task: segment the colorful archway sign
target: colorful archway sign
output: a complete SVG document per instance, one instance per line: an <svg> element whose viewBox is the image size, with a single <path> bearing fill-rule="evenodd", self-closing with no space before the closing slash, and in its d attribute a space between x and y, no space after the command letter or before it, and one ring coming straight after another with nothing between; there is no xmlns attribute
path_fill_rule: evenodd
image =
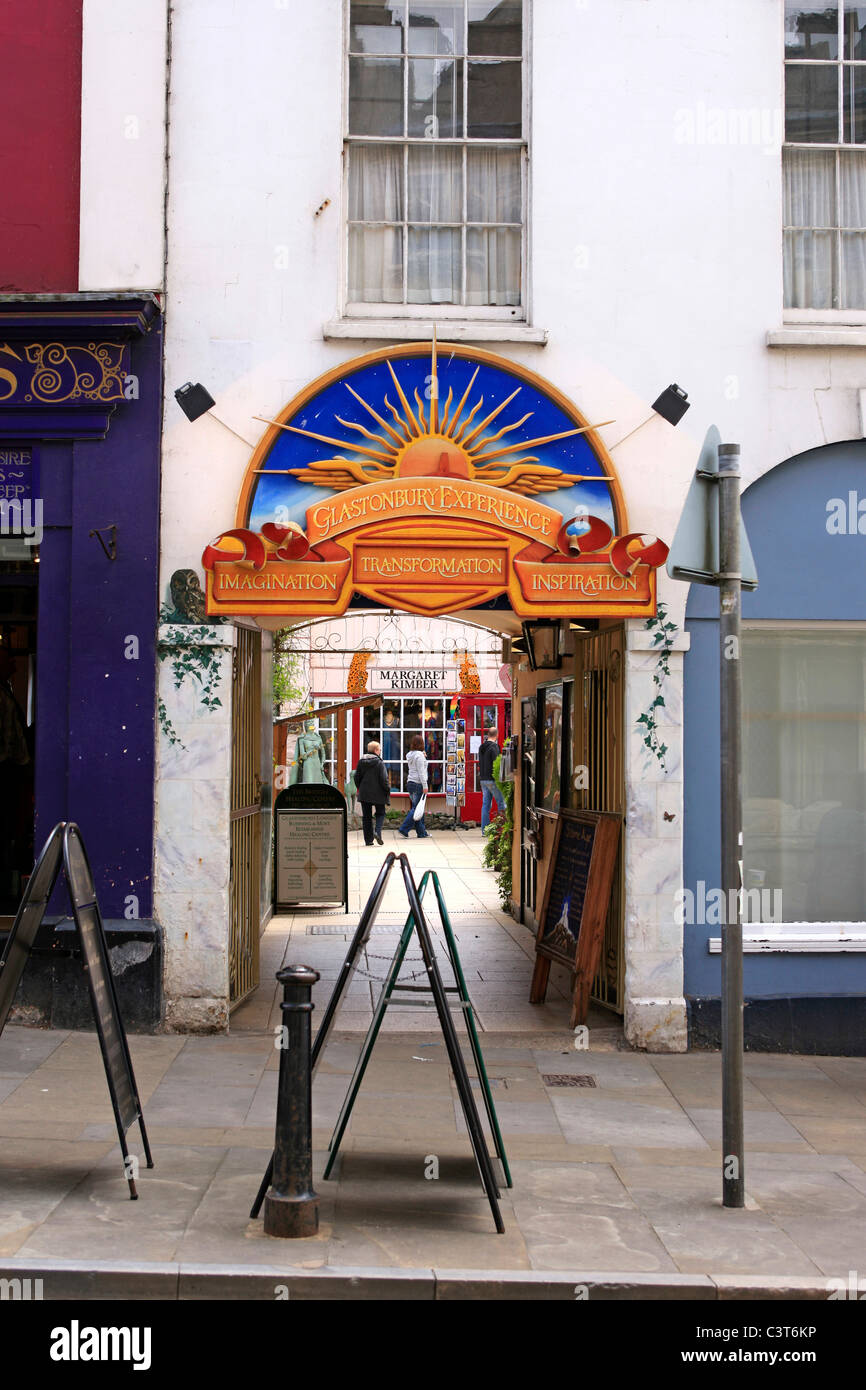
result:
<svg viewBox="0 0 866 1390"><path fill-rule="evenodd" d="M524 368L490 353L435 341L388 348L353 360L313 382L269 426L247 467L234 526L215 538L201 557L207 576L207 610L210 615L339 616L356 595L412 613L438 615L488 604L504 595L518 617L650 615L655 611L655 571L668 557L663 541L628 531L624 503L614 468L595 430L555 388Z"/></svg>

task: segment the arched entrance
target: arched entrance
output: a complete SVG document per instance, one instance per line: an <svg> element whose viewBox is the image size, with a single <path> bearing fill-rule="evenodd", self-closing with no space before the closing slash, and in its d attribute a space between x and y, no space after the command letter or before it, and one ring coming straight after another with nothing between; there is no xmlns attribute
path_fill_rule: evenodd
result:
<svg viewBox="0 0 866 1390"><path fill-rule="evenodd" d="M519 365L481 350L432 341L386 349L353 360L317 379L270 422L246 469L233 527L219 534L204 551L208 614L250 621L267 630L353 616L363 609L463 621L499 634L518 680L509 715L520 742L519 825L514 848L514 912L532 925L537 885L547 872L555 818L566 807L624 810L621 665L623 620L656 613L656 569L668 552L661 541L628 531L625 504L614 466L595 428L556 388ZM622 895L615 889L599 987L603 1000L622 1007ZM466 709L473 723L486 721L484 700ZM528 663L519 638L534 648Z"/></svg>

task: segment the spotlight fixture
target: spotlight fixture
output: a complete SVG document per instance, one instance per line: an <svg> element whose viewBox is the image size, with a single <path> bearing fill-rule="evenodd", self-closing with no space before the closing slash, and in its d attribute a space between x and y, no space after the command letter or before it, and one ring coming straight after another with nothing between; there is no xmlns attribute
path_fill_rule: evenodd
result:
<svg viewBox="0 0 866 1390"><path fill-rule="evenodd" d="M203 385L199 383L186 382L174 392L175 397L180 407L189 421L193 422L212 408L215 404L214 399Z"/></svg>
<svg viewBox="0 0 866 1390"><path fill-rule="evenodd" d="M214 408L215 402L208 390L200 383L187 382L175 391L175 397L180 407L190 422L194 422L204 414L211 413L213 418L249 448L253 448L254 444L242 435L217 414Z"/></svg>
<svg viewBox="0 0 866 1390"><path fill-rule="evenodd" d="M687 393L675 383L667 387L659 396L653 404L652 409L673 426L676 426L690 407Z"/></svg>

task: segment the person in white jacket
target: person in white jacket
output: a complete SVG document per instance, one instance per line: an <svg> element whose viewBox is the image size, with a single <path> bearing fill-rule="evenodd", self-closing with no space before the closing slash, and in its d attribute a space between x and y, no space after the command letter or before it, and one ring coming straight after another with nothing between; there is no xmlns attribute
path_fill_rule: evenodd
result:
<svg viewBox="0 0 866 1390"><path fill-rule="evenodd" d="M428 762L424 749L424 738L420 734L413 737L410 750L406 759L408 771L407 787L411 800L410 807L405 818L397 832L408 839L411 828L415 828L418 838L425 838L428 834L423 815L418 819L414 819L415 809L422 796L426 796L428 781Z"/></svg>

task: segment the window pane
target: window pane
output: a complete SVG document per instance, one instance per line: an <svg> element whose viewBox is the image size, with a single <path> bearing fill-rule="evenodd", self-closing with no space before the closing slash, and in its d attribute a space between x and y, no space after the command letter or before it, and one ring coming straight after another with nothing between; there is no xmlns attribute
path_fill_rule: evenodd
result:
<svg viewBox="0 0 866 1390"><path fill-rule="evenodd" d="M786 231L785 237L784 281L785 308L800 308L829 309L838 307L838 296L836 280L835 233L815 231Z"/></svg>
<svg viewBox="0 0 866 1390"><path fill-rule="evenodd" d="M397 59L350 57L349 96L349 131L353 134L385 136L403 134L403 103L402 60Z"/></svg>
<svg viewBox="0 0 866 1390"><path fill-rule="evenodd" d="M416 699L408 699L403 701L403 727L407 730L420 730L421 726L421 701ZM411 739L407 739L406 744L406 750L408 753Z"/></svg>
<svg viewBox="0 0 866 1390"><path fill-rule="evenodd" d="M560 787L562 752L562 702L563 696L562 685L544 689L542 737L542 783L540 804L547 810L558 811L560 806Z"/></svg>
<svg viewBox="0 0 866 1390"><path fill-rule="evenodd" d="M352 226L349 230L349 297L351 301L396 303L402 301L402 272L403 238L401 228Z"/></svg>
<svg viewBox="0 0 866 1390"><path fill-rule="evenodd" d="M786 66L786 140L796 142L836 143L838 139L838 68L834 66L811 66L797 64Z"/></svg>
<svg viewBox="0 0 866 1390"><path fill-rule="evenodd" d="M836 207L835 154L831 152L791 149L784 151L784 226L789 227L836 227Z"/></svg>
<svg viewBox="0 0 866 1390"><path fill-rule="evenodd" d="M462 62L439 59L409 59L408 132L410 136L422 136L432 139L458 137L463 135L462 90Z"/></svg>
<svg viewBox="0 0 866 1390"><path fill-rule="evenodd" d="M840 177L841 217L839 225L843 227L862 229L866 228L866 152L854 151L840 152Z"/></svg>
<svg viewBox="0 0 866 1390"><path fill-rule="evenodd" d="M413 221L446 222L462 222L462 150L454 147L437 147L432 144L410 147L408 155L408 217Z"/></svg>
<svg viewBox="0 0 866 1390"><path fill-rule="evenodd" d="M349 145L349 220L378 221L401 221L403 217L403 146L365 146Z"/></svg>
<svg viewBox="0 0 866 1390"><path fill-rule="evenodd" d="M844 56L849 59L866 59L866 7L854 5L846 5L844 19L845 41L845 49Z"/></svg>
<svg viewBox="0 0 866 1390"><path fill-rule="evenodd" d="M425 728L429 730L434 729L441 729L444 727L443 706L441 701L429 702L425 702L425 712L424 716Z"/></svg>
<svg viewBox="0 0 866 1390"><path fill-rule="evenodd" d="M520 138L522 129L521 96L521 63L513 61L491 62L473 61L468 66L467 104L467 135L474 138Z"/></svg>
<svg viewBox="0 0 866 1390"><path fill-rule="evenodd" d="M383 760L399 759L401 755L401 747L399 731L400 727L400 701L389 701L384 703L382 711L382 730Z"/></svg>
<svg viewBox="0 0 866 1390"><path fill-rule="evenodd" d="M461 295L460 229L410 227L408 235L408 302L413 303L459 303Z"/></svg>
<svg viewBox="0 0 866 1390"><path fill-rule="evenodd" d="M743 634L744 760L744 885L747 890L765 890L765 903L777 921L862 921L866 916L866 730L862 713L866 699L866 636L861 633L779 633L751 631ZM766 915L754 898L746 903L749 921ZM782 896L773 903L773 890Z"/></svg>
<svg viewBox="0 0 866 1390"><path fill-rule="evenodd" d="M866 68L847 64L842 67L844 113L844 138L846 143L861 144L866 143Z"/></svg>
<svg viewBox="0 0 866 1390"><path fill-rule="evenodd" d="M399 762L386 763L386 769L391 789L397 791L402 790L402 784L401 780L402 774L402 764Z"/></svg>
<svg viewBox="0 0 866 1390"><path fill-rule="evenodd" d="M838 59L838 5L804 5L793 0L786 0L785 11L785 57L819 59Z"/></svg>
<svg viewBox="0 0 866 1390"><path fill-rule="evenodd" d="M402 49L402 29L404 8L402 0L394 0L390 3L385 3L381 0L352 0L350 11L350 49L355 52L386 54L400 53Z"/></svg>
<svg viewBox="0 0 866 1390"><path fill-rule="evenodd" d="M842 282L841 309L866 309L866 232L842 232L841 237L842 271Z"/></svg>
<svg viewBox="0 0 866 1390"><path fill-rule="evenodd" d="M467 154L467 217L470 222L521 222L521 155L519 150L487 148L476 149L470 148Z"/></svg>
<svg viewBox="0 0 866 1390"><path fill-rule="evenodd" d="M365 739L368 734L372 737L379 734L381 723L381 709L368 707L364 707L364 720L363 725L365 733Z"/></svg>
<svg viewBox="0 0 866 1390"><path fill-rule="evenodd" d="M409 51L414 54L423 54L451 56L463 53L463 3L415 3L409 6Z"/></svg>
<svg viewBox="0 0 866 1390"><path fill-rule="evenodd" d="M428 790L431 792L441 792L443 787L443 770L442 763L428 763Z"/></svg>
<svg viewBox="0 0 866 1390"><path fill-rule="evenodd" d="M472 305L518 305L520 300L521 264L521 234L519 229L503 228L480 229L468 228L466 234L467 260L467 286L466 303Z"/></svg>
<svg viewBox="0 0 866 1390"><path fill-rule="evenodd" d="M521 0L469 0L468 11L468 50L470 54L495 56L508 55L520 56L522 49L521 16L522 7Z"/></svg>

